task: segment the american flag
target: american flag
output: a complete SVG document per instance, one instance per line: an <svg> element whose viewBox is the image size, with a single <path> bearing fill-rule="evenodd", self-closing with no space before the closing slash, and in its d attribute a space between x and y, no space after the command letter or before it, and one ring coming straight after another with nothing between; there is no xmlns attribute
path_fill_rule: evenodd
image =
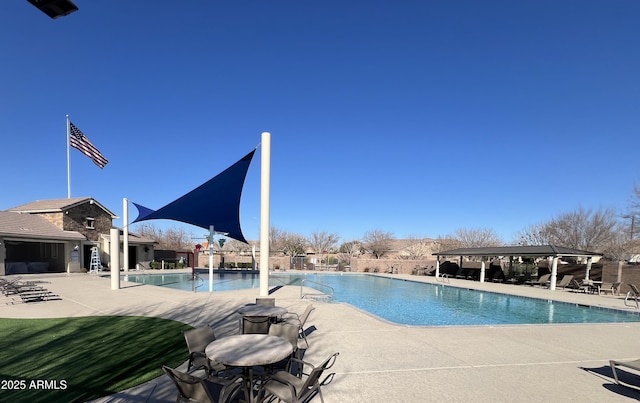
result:
<svg viewBox="0 0 640 403"><path fill-rule="evenodd" d="M69 122L70 124L70 146L74 147L87 156L92 159L93 162L101 168L101 169L105 167L108 161L94 145L90 141L73 123Z"/></svg>

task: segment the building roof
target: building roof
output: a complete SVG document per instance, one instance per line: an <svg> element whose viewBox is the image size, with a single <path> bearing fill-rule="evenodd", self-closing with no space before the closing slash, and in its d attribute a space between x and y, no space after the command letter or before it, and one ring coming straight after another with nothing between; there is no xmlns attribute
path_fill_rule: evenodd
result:
<svg viewBox="0 0 640 403"><path fill-rule="evenodd" d="M85 203L95 204L106 212L111 215L112 219L117 218L115 214L102 205L94 199L90 197L81 197L77 198L53 199L43 200L39 200L11 208L6 211L35 214L33 213L42 213L61 212Z"/></svg>
<svg viewBox="0 0 640 403"><path fill-rule="evenodd" d="M144 237L137 235L133 233L129 232L128 235L128 244L137 244L146 245L157 244L158 242L152 238ZM108 241L111 239L110 234L101 234L102 238ZM124 239L123 231L121 229L119 232L119 238L122 242Z"/></svg>
<svg viewBox="0 0 640 403"><path fill-rule="evenodd" d="M60 229L46 219L37 215L6 211L0 211L0 236L8 238L12 237L42 239L69 240L86 240L85 236L80 233L73 231L65 231Z"/></svg>
<svg viewBox="0 0 640 403"><path fill-rule="evenodd" d="M602 253L593 252L575 249L552 245L532 245L528 246L514 246L492 247L468 248L460 248L434 253L432 255L441 256L588 256L603 256Z"/></svg>

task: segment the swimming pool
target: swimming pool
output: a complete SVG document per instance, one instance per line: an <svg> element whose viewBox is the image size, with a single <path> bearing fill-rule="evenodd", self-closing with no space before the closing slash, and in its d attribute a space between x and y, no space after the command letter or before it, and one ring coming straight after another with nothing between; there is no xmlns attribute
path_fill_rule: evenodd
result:
<svg viewBox="0 0 640 403"><path fill-rule="evenodd" d="M640 315L611 309L589 307L566 303L522 297L492 292L474 290L370 275L355 274L271 273L269 283L270 287L286 284L299 285L306 279L305 286L313 287L316 282L335 289L333 300L350 304L388 321L402 325L429 326L531 324L640 322ZM214 290L221 291L251 288L259 288L259 275L247 273L214 273ZM164 275L129 275L124 278L132 281L192 291L193 287L190 274L168 274ZM200 274L204 284L199 290L207 292L208 276ZM322 292L326 287L318 287Z"/></svg>
<svg viewBox="0 0 640 403"><path fill-rule="evenodd" d="M169 274L131 274L121 276L123 280L128 281L145 284L165 287L182 290L186 290L200 292L208 292L208 274L198 274L198 279L194 282L190 273L173 273ZM233 272L229 273L223 272L214 272L214 278L213 283L214 287L214 291L227 291L254 288L259 288L259 275L245 272Z"/></svg>

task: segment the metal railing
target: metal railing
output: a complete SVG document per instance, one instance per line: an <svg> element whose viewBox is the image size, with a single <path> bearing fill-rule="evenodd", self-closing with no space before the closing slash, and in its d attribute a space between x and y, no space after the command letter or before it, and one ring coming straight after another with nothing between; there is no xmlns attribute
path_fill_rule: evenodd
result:
<svg viewBox="0 0 640 403"><path fill-rule="evenodd" d="M198 288L202 287L205 283L203 279L197 274L195 274L193 280L193 291L196 292L197 292Z"/></svg>
<svg viewBox="0 0 640 403"><path fill-rule="evenodd" d="M438 279L438 281L444 284L445 283L450 283L449 276L447 273L442 273Z"/></svg>
<svg viewBox="0 0 640 403"><path fill-rule="evenodd" d="M329 301L333 300L334 290L331 286L306 279L302 279L300 287L300 298L302 299L309 298L317 300L324 300ZM312 283L317 287L309 286L309 288L317 289L320 288L324 288L324 290L318 289L319 293L304 293L304 289L305 283Z"/></svg>

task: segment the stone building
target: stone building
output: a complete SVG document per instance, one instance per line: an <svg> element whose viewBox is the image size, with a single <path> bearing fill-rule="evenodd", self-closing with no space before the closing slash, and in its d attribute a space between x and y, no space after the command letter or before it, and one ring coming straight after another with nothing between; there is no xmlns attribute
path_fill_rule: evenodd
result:
<svg viewBox="0 0 640 403"><path fill-rule="evenodd" d="M48 272L66 272L87 271L91 268L92 249L97 248L101 264L105 266L109 261L110 232L113 219L117 218L111 211L91 197L60 199L38 200L0 212L0 275ZM130 234L129 238L128 269L134 269L152 260L155 241ZM120 262L124 262L121 254Z"/></svg>

